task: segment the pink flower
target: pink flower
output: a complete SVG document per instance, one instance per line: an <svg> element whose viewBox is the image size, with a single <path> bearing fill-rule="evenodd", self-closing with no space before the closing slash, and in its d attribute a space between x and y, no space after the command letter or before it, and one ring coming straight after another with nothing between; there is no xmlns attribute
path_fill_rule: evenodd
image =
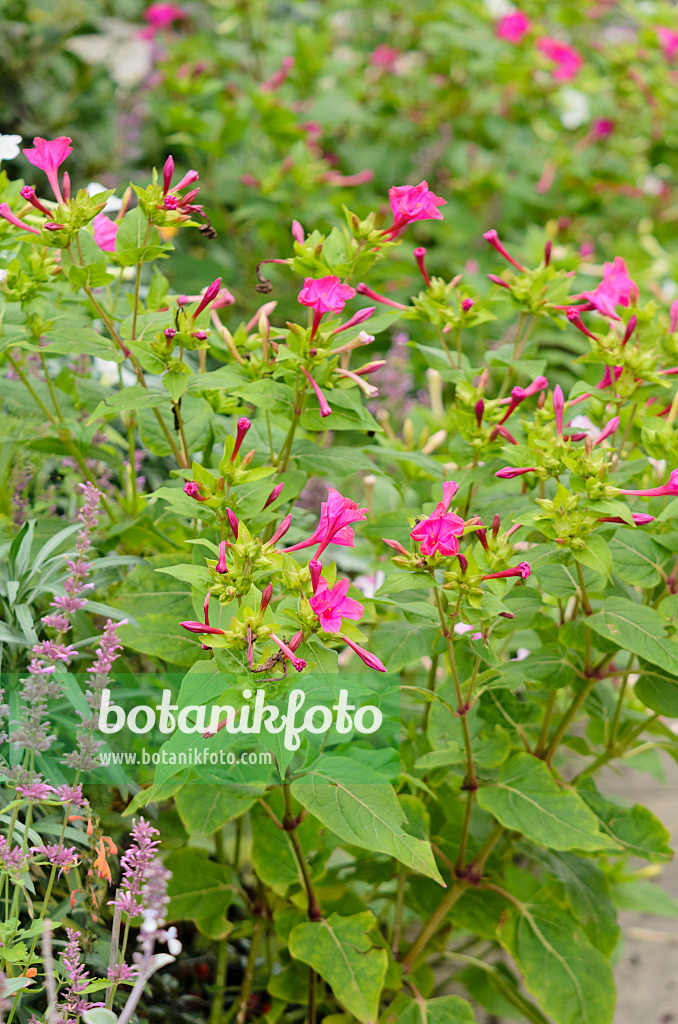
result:
<svg viewBox="0 0 678 1024"><path fill-rule="evenodd" d="M303 287L298 296L298 302L314 310L314 317L310 340L314 338L323 315L328 312L340 313L344 308L346 301L354 297L356 293L352 287L341 282L340 278L334 275L328 275L318 279L306 278Z"/></svg>
<svg viewBox="0 0 678 1024"><path fill-rule="evenodd" d="M248 417L239 417L237 424L237 435L232 455L230 461L233 462L238 454L244 439L252 424Z"/></svg>
<svg viewBox="0 0 678 1024"><path fill-rule="evenodd" d="M393 72L397 62L401 55L400 51L396 48L385 44L379 44L370 55L370 64L387 72Z"/></svg>
<svg viewBox="0 0 678 1024"><path fill-rule="evenodd" d="M673 62L678 52L678 32L663 26L657 26L656 31L657 37L663 52L665 59L669 62Z"/></svg>
<svg viewBox="0 0 678 1024"><path fill-rule="evenodd" d="M32 233L40 235L40 231L34 227L25 223L13 213L8 203L2 202L4 203L0 203L0 217L1 217L20 229L28 231Z"/></svg>
<svg viewBox="0 0 678 1024"><path fill-rule="evenodd" d="M495 29L496 36L506 40L513 44L519 44L530 29L531 24L529 19L525 13L519 10L516 10L503 16L498 22Z"/></svg>
<svg viewBox="0 0 678 1024"><path fill-rule="evenodd" d="M290 661L297 672L301 672L306 666L306 660L297 658L291 646L286 644L283 640L279 639L275 634L271 633L270 636L271 640L278 646L285 656Z"/></svg>
<svg viewBox="0 0 678 1024"><path fill-rule="evenodd" d="M150 4L143 13L143 18L148 24L148 28L141 33L143 37L150 38L158 32L165 28L169 27L174 21L183 20L188 17L187 12L182 8L176 4L169 2L158 2Z"/></svg>
<svg viewBox="0 0 678 1024"><path fill-rule="evenodd" d="M46 140L37 136L34 140L34 148L24 149L23 154L32 164L45 172L58 202L63 202L63 197L59 185L57 174L58 170L61 165L73 151L71 137L59 137L54 140Z"/></svg>
<svg viewBox="0 0 678 1024"><path fill-rule="evenodd" d="M633 522L635 526L646 525L653 521L655 517L647 514L638 513L632 515ZM599 522L610 522L628 525L627 521L621 517L609 516L604 517L599 517Z"/></svg>
<svg viewBox="0 0 678 1024"><path fill-rule="evenodd" d="M318 617L323 629L328 632L338 632L341 628L342 617L358 621L364 613L364 607L357 601L346 596L350 583L347 578L342 578L330 589L325 579L321 577L316 592L310 600L311 608Z"/></svg>
<svg viewBox="0 0 678 1024"><path fill-rule="evenodd" d="M392 186L389 190L389 199L394 219L392 226L382 233L389 237L394 237L409 224L419 220L434 219L438 220L442 219L442 213L437 209L448 202L429 190L427 181L423 180L419 185Z"/></svg>
<svg viewBox="0 0 678 1024"><path fill-rule="evenodd" d="M320 415L324 418L332 414L332 410L320 387L310 373L302 365L302 371L311 385L314 391L319 404Z"/></svg>
<svg viewBox="0 0 678 1024"><path fill-rule="evenodd" d="M482 576L482 580L508 578L519 576L520 578L525 579L531 575L531 569L529 563L525 562L521 562L517 567L501 571L496 573L486 574Z"/></svg>
<svg viewBox="0 0 678 1024"><path fill-rule="evenodd" d="M536 467L516 468L507 467L496 472L495 476L501 479L511 479L532 472L536 472Z"/></svg>
<svg viewBox="0 0 678 1024"><path fill-rule="evenodd" d="M609 119L598 119L594 121L592 128L592 133L595 139L602 139L611 135L615 127L615 122ZM589 243L584 243L590 245L590 252L593 252L593 246Z"/></svg>
<svg viewBox="0 0 678 1024"><path fill-rule="evenodd" d="M555 417L558 438L562 437L563 416L564 406L564 397L560 385L556 385L553 392L553 405Z"/></svg>
<svg viewBox="0 0 678 1024"><path fill-rule="evenodd" d="M118 225L102 212L94 218L93 222L94 238L96 243L103 252L115 252L116 238L118 230Z"/></svg>
<svg viewBox="0 0 678 1024"><path fill-rule="evenodd" d="M358 656L367 666L377 671L386 672L386 668L380 660L374 655L369 652L347 637L342 635L342 638L346 643Z"/></svg>
<svg viewBox="0 0 678 1024"><path fill-rule="evenodd" d="M455 555L459 550L459 537L463 535L464 527L464 520L460 517L447 511L457 488L455 482L448 482L443 485L443 501L438 503L430 516L417 524L412 530L410 535L414 541L420 544L420 555L425 556L433 555L437 553L444 555Z"/></svg>
<svg viewBox="0 0 678 1024"><path fill-rule="evenodd" d="M508 252L500 240L497 232L494 228L483 233L483 238L491 245L509 262L521 272L524 272L525 268L516 261ZM494 283L500 283L505 285L505 282L499 280ZM487 275L493 280L496 279L490 275Z"/></svg>
<svg viewBox="0 0 678 1024"><path fill-rule="evenodd" d="M671 472L667 483L659 487L641 490L623 489L619 493L638 496L678 496L678 468Z"/></svg>
<svg viewBox="0 0 678 1024"><path fill-rule="evenodd" d="M354 532L350 525L351 523L365 520L368 509L359 507L351 499L343 497L339 492L334 489L330 488L327 501L321 504L321 511L319 524L310 539L283 550L287 553L302 549L318 543L319 547L315 554L313 559L318 560L323 550L331 543L352 547L354 546Z"/></svg>
<svg viewBox="0 0 678 1024"><path fill-rule="evenodd" d="M556 66L552 71L553 81L564 82L573 80L584 62L579 53L573 48L552 37L545 36L537 40L537 47L545 58L554 62Z"/></svg>
<svg viewBox="0 0 678 1024"><path fill-rule="evenodd" d="M616 312L616 305L628 307L632 298L636 302L639 294L638 288L634 281L629 277L625 261L620 257L615 257L613 263L605 262L602 282L592 291L583 292L573 298L578 299L587 299L591 305L604 315L611 319L617 320L621 319Z"/></svg>

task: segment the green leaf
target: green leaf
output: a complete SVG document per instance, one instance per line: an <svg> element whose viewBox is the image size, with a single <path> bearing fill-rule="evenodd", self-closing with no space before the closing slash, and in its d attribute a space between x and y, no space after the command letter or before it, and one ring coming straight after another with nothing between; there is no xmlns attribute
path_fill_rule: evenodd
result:
<svg viewBox="0 0 678 1024"><path fill-rule="evenodd" d="M609 577L612 567L612 557L609 545L599 534L590 534L586 540L586 547L582 549L573 549L572 553L577 561L604 576Z"/></svg>
<svg viewBox="0 0 678 1024"><path fill-rule="evenodd" d="M166 393L149 389L137 384L111 394L97 405L87 423L91 423L102 416L112 416L124 411L142 409L152 407L158 407L168 403L168 397Z"/></svg>
<svg viewBox="0 0 678 1024"><path fill-rule="evenodd" d="M614 573L621 579L635 586L652 587L660 583L663 577L659 569L661 561L657 548L650 537L638 530L631 531L620 529L609 545L614 565Z"/></svg>
<svg viewBox="0 0 678 1024"><path fill-rule="evenodd" d="M329 755L322 758L316 767L292 783L292 792L296 799L329 828L344 842L391 856L410 868L442 883L429 843L407 833L404 828L405 816L391 785L383 781L383 776L366 766L349 758Z"/></svg>
<svg viewBox="0 0 678 1024"><path fill-rule="evenodd" d="M375 654L383 659L387 671L392 672L398 671L407 665L425 655L430 656L439 631L434 627L422 626L421 622L413 623L400 621L380 623L372 636L371 648Z"/></svg>
<svg viewBox="0 0 678 1024"><path fill-rule="evenodd" d="M649 607L624 598L610 597L606 601L602 610L587 618L587 624L599 635L610 640L620 648L631 652L674 675L678 675L678 642L665 636L665 623L656 611Z"/></svg>
<svg viewBox="0 0 678 1024"><path fill-rule="evenodd" d="M218 940L228 935L234 926L226 918L227 911L237 894L235 875L230 868L210 860L206 850L185 847L171 853L164 862L172 873L168 888L170 903L168 915L171 920L194 920L200 931L210 939Z"/></svg>
<svg viewBox="0 0 678 1024"><path fill-rule="evenodd" d="M530 840L551 849L593 851L613 848L617 845L600 832L595 816L575 791L562 788L558 785L544 762L524 751L515 755L500 768L497 783L480 788L476 797L480 806L491 813L507 828L522 833Z"/></svg>
<svg viewBox="0 0 678 1024"><path fill-rule="evenodd" d="M573 682L575 678L575 667L568 658L566 650L557 644L547 644L532 651L527 658L519 662L514 662L504 665L503 675L511 680L515 677L525 680L536 681L554 689L563 687Z"/></svg>
<svg viewBox="0 0 678 1024"><path fill-rule="evenodd" d="M591 858L581 857L571 853L548 853L546 863L562 884L575 919L581 923L592 943L607 956L611 955L618 941L619 931L616 921L617 915L610 894L610 888L607 877L599 865Z"/></svg>
<svg viewBox="0 0 678 1024"><path fill-rule="evenodd" d="M591 944L584 930L554 898L548 890L542 889L519 908L511 909L498 933L502 945L514 958L523 975L526 987L537 1000L542 1009L558 1024L611 1024L615 1007L615 986L611 968L605 956Z"/></svg>
<svg viewBox="0 0 678 1024"><path fill-rule="evenodd" d="M608 835L628 853L652 861L666 861L672 859L673 852L670 846L670 835L663 825L650 810L638 804L628 807L619 805L608 800L597 791L593 782L588 778L578 788L578 793L595 814L601 830Z"/></svg>
<svg viewBox="0 0 678 1024"><path fill-rule="evenodd" d="M366 911L345 918L334 912L325 920L299 924L292 929L289 938L289 951L293 957L308 964L329 984L337 1000L363 1024L376 1024L379 1010L379 1000L388 964L387 950L374 948L368 932L377 925L372 912Z"/></svg>
<svg viewBox="0 0 678 1024"><path fill-rule="evenodd" d="M464 999L458 996L445 996L421 1001L411 1000L408 1006L399 1012L395 1019L398 1024L474 1024L475 1019L471 1005ZM390 1020L390 1015L385 1019Z"/></svg>
<svg viewBox="0 0 678 1024"><path fill-rule="evenodd" d="M101 1007L95 1007L85 1011L82 1016L83 1024L114 1024L118 1019L117 1015L112 1010Z"/></svg>
<svg viewBox="0 0 678 1024"><path fill-rule="evenodd" d="M228 822L246 812L259 797L263 790L262 786L239 786L231 784L225 786L203 785L190 783L182 787L175 797L176 807L182 822L189 834L211 835Z"/></svg>
<svg viewBox="0 0 678 1024"><path fill-rule="evenodd" d="M187 564L173 566L161 567L155 571L171 576L184 582L189 582L192 586L204 589L212 585L213 580L209 570L206 566Z"/></svg>
<svg viewBox="0 0 678 1024"><path fill-rule="evenodd" d="M633 689L634 695L645 705L660 714L672 717L678 717L678 678L669 676L647 667L642 670L641 675Z"/></svg>
<svg viewBox="0 0 678 1024"><path fill-rule="evenodd" d="M262 807L257 806L250 812L250 820L252 835L252 862L257 876L265 885L285 887L299 882L300 878L299 870L293 852L288 831L280 829Z"/></svg>

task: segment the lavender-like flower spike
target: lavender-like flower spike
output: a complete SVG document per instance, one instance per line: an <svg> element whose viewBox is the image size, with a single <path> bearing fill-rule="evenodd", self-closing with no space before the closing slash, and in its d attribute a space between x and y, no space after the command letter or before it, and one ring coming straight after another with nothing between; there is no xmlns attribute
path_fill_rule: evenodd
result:
<svg viewBox="0 0 678 1024"><path fill-rule="evenodd" d="M61 960L68 983L65 992L65 1000L59 1008L61 1012L61 1019L66 1020L73 1018L80 1019L81 1015L95 1005L82 997L81 993L89 984L91 980L84 964L81 963L80 932L67 927L68 943L64 951L61 955Z"/></svg>
<svg viewBox="0 0 678 1024"><path fill-rule="evenodd" d="M141 895L146 882L147 869L156 856L159 843L159 832L142 817L137 822L135 818L131 831L132 842L129 848L121 857L122 879L115 899L112 903L130 916L135 916L146 909Z"/></svg>

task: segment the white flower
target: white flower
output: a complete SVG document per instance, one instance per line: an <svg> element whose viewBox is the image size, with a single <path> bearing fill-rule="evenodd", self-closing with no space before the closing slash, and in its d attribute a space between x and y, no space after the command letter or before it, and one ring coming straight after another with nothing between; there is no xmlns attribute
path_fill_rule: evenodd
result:
<svg viewBox="0 0 678 1024"><path fill-rule="evenodd" d="M169 953L174 956L178 956L182 950L182 943L178 940L176 927L173 926L166 930L166 942Z"/></svg>
<svg viewBox="0 0 678 1024"><path fill-rule="evenodd" d="M592 439L598 436L600 432L600 428L595 426L587 416L583 415L577 415L572 419L568 425L569 429L575 432L584 432Z"/></svg>
<svg viewBox="0 0 678 1024"><path fill-rule="evenodd" d="M378 569L374 576L361 575L354 579L353 583L363 594L366 598L370 599L374 597L377 591L381 586L385 580L385 573Z"/></svg>
<svg viewBox="0 0 678 1024"><path fill-rule="evenodd" d="M118 212L122 207L122 200L113 195L106 202L103 212L108 213ZM108 191L106 187L97 182L90 182L86 187L87 193L91 198L103 192Z"/></svg>
<svg viewBox="0 0 678 1024"><path fill-rule="evenodd" d="M22 143L22 136L18 135L0 135L0 161L5 160L12 160L18 156L20 152L19 143Z"/></svg>
<svg viewBox="0 0 678 1024"><path fill-rule="evenodd" d="M561 107L560 120L564 127L569 130L573 130L590 121L591 117L591 111L588 97L582 92L573 88L566 88L560 89L559 98Z"/></svg>
<svg viewBox="0 0 678 1024"><path fill-rule="evenodd" d="M516 652L516 656L510 660L514 662L519 662L526 659L529 655L531 653L529 649L525 648L519 647Z"/></svg>
<svg viewBox="0 0 678 1024"><path fill-rule="evenodd" d="M474 629L472 625L461 622L457 622L453 628L453 632L458 635L462 635Z"/></svg>

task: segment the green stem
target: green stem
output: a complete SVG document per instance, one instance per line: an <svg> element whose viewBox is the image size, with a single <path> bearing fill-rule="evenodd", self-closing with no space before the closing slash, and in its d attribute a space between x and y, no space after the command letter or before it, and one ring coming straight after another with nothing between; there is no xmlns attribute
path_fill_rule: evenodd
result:
<svg viewBox="0 0 678 1024"><path fill-rule="evenodd" d="M599 680L596 676L588 681L574 697L569 707L563 715L555 733L545 753L545 761L550 765L554 755L567 729L582 705Z"/></svg>
<svg viewBox="0 0 678 1024"><path fill-rule="evenodd" d="M46 358L44 352L40 351L40 358L43 369L52 400L52 401L58 420L63 423L63 417L60 410L52 380L49 372Z"/></svg>
<svg viewBox="0 0 678 1024"><path fill-rule="evenodd" d="M228 959L228 939L224 937L218 940L216 972L209 1018L209 1024L219 1024L222 1018L224 1000L227 983ZM221 864L227 863L223 834L220 829L215 835L215 849L217 861Z"/></svg>
<svg viewBox="0 0 678 1024"><path fill-rule="evenodd" d="M535 756L542 758L547 746L548 734L553 713L557 697L557 691L553 690L548 699L542 724L538 740L534 752Z"/></svg>
<svg viewBox="0 0 678 1024"><path fill-rule="evenodd" d="M616 705L612 723L609 742L606 747L612 751L616 746L619 723L629 676L628 670L631 668L635 655L631 654L620 686Z"/></svg>
<svg viewBox="0 0 678 1024"><path fill-rule="evenodd" d="M461 880L451 887L428 921L421 930L408 951L402 962L403 969L406 973L410 971L419 957L450 911L466 889L466 882Z"/></svg>
<svg viewBox="0 0 678 1024"><path fill-rule="evenodd" d="M236 1024L245 1024L248 1011L248 1002L251 989L255 963L263 924L262 917L257 917L254 923L247 963L245 973L240 992L239 1006L236 1019Z"/></svg>
<svg viewBox="0 0 678 1024"><path fill-rule="evenodd" d="M322 919L322 913L315 895L307 863L296 832L298 824L293 812L291 793L289 783L283 782L282 786L285 810L283 821L283 827L287 831L302 876L308 903L308 916L311 921L316 921Z"/></svg>

